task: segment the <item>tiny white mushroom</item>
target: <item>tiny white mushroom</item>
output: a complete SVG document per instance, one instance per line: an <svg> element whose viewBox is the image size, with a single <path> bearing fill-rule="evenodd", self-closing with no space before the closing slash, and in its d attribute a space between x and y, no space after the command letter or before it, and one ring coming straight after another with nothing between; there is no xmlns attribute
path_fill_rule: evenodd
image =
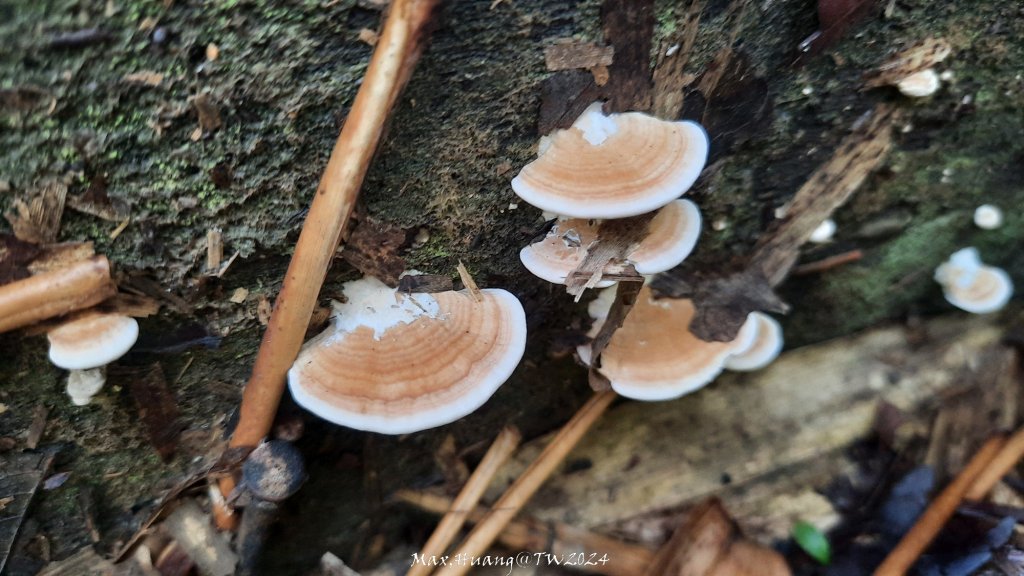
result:
<svg viewBox="0 0 1024 576"><path fill-rule="evenodd" d="M930 96L938 90L941 84L939 76L933 68L928 69L912 74L903 79L898 82L897 87L901 93L908 97L917 98L921 98Z"/></svg>
<svg viewBox="0 0 1024 576"><path fill-rule="evenodd" d="M975 210L973 219L976 226L982 229L991 230L999 228L1003 223L1003 212L997 207L990 204L985 204L980 206Z"/></svg>
<svg viewBox="0 0 1024 576"><path fill-rule="evenodd" d="M810 241L814 243L826 243L831 241L837 229L836 223L831 219L826 219L813 231L809 238Z"/></svg>

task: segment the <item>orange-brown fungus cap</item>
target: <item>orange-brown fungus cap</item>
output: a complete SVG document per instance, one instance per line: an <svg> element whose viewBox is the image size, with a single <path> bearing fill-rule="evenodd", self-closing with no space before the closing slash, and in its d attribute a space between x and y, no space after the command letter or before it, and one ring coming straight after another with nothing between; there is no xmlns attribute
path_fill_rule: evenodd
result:
<svg viewBox="0 0 1024 576"><path fill-rule="evenodd" d="M333 326L307 343L289 373L289 386L297 402L310 411L334 423L359 429L391 434L413 432L445 424L463 417L482 405L513 372L525 351L526 333L525 313L519 301L507 291L491 289L480 290L481 301L477 302L468 291L452 291L430 294L403 294L370 277L345 284L346 303L336 305L337 313Z"/></svg>
<svg viewBox="0 0 1024 576"><path fill-rule="evenodd" d="M686 299L654 299L652 291L646 285L638 295L636 304L601 355L600 373L606 377L615 391L626 397L648 401L673 399L694 391L709 383L722 371L724 363L731 354L749 348L755 335L757 324L748 319L735 340L728 342L705 342L687 330L695 312L692 302ZM609 299L599 297L591 306L590 315L598 320L592 330L592 335L596 334L607 313ZM589 363L590 357L589 344L578 349L581 358Z"/></svg>
<svg viewBox="0 0 1024 576"><path fill-rule="evenodd" d="M533 206L567 217L612 219L638 215L656 210L682 195L693 185L705 165L709 145L707 135L701 126L690 121L669 122L638 112L603 115L600 103L595 103L584 112L570 128L552 133L537 159L524 167L512 182L514 192Z"/></svg>
<svg viewBox="0 0 1024 576"><path fill-rule="evenodd" d="M653 274L673 268L684 260L692 251L696 244L701 228L701 218L698 206L687 200L677 200L660 209L651 221L648 235L626 255L628 262L633 264L637 272L643 274ZM597 240L600 221L581 219L559 218L545 238L522 249L520 258L525 267L536 276L553 283L564 283L568 275L582 263L590 246ZM600 281L596 287L612 286L613 281Z"/></svg>

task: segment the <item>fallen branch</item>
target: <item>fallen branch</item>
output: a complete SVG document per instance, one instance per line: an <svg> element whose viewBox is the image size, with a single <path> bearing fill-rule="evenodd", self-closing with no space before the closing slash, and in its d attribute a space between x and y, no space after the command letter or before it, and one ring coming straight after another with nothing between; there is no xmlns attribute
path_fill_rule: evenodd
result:
<svg viewBox="0 0 1024 576"><path fill-rule="evenodd" d="M903 576L937 535L981 475L992 463L1007 442L1004 436L995 436L987 441L957 477L936 497L910 530L874 573L874 576Z"/></svg>
<svg viewBox="0 0 1024 576"><path fill-rule="evenodd" d="M589 565L576 567L582 571L609 576L634 576L642 572L654 556L654 551L644 546L625 542L559 522L543 522L528 517L510 521L496 539L507 549L548 553L557 556L565 556L571 553L582 554L589 559L590 554L596 554L595 559L607 554L608 562L594 562ZM423 510L437 514L444 514L453 507L451 498L430 492L403 489L395 493L395 498ZM471 524L479 522L488 514L488 509L479 506L462 510Z"/></svg>
<svg viewBox="0 0 1024 576"><path fill-rule="evenodd" d="M453 555L468 558L478 557L488 548L566 456L609 406L617 394L611 390L595 393L558 433L537 458L516 480L495 503L491 510L470 533ZM466 573L471 566L469 562L444 566L437 572L435 576L458 576Z"/></svg>
<svg viewBox="0 0 1024 576"><path fill-rule="evenodd" d="M230 447L255 446L269 433L285 386L285 378L300 349L322 285L358 196L359 191L373 155L381 139L386 121L422 50L437 0L397 0L391 4L389 14L363 80L324 172L298 240L255 361L252 374L243 394L238 424L232 436ZM230 527L232 521L221 506L216 518L220 527ZM234 487L234 478L226 478L220 482L221 493L228 494Z"/></svg>
<svg viewBox="0 0 1024 576"><path fill-rule="evenodd" d="M442 555L467 520L467 511L473 510L498 471L519 445L521 434L515 427L507 426L500 433L446 512L433 533L422 548L420 555L425 558ZM430 573L432 567L428 562L413 564L406 576L425 576Z"/></svg>
<svg viewBox="0 0 1024 576"><path fill-rule="evenodd" d="M116 293L116 287L111 278L109 261L103 255L92 258L0 286L0 333L96 305Z"/></svg>
<svg viewBox="0 0 1024 576"><path fill-rule="evenodd" d="M975 501L981 500L994 488L997 483L1017 465L1024 456L1024 428L1020 428L1009 438L984 470L977 476L965 495L963 499Z"/></svg>

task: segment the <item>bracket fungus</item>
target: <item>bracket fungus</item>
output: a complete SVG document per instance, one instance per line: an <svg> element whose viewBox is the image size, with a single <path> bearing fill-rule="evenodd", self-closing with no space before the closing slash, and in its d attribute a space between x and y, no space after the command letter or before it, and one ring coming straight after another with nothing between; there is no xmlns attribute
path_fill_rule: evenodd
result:
<svg viewBox="0 0 1024 576"><path fill-rule="evenodd" d="M526 325L524 309L515 296L501 289L480 289L478 301L469 291L404 294L369 276L343 285L347 303L337 304L332 326L305 344L287 376L294 399L306 409L331 422L353 428L389 434L409 433L446 424L465 416L481 406L514 371L526 348Z"/></svg>
<svg viewBox="0 0 1024 576"><path fill-rule="evenodd" d="M641 274L653 274L670 269L682 262L694 249L701 231L701 215L696 205L688 200L679 199L672 202L659 210L650 223L646 237L626 254L626 260ZM565 283L568 276L583 262L590 247L599 240L600 221L568 218L559 218L544 239L523 248L520 253L521 262L532 273L542 279L552 283ZM610 286L615 282L603 279L595 287L602 288ZM623 266L614 264L610 272L617 272Z"/></svg>
<svg viewBox="0 0 1024 576"><path fill-rule="evenodd" d="M608 379L613 390L623 396L639 400L654 401L674 399L699 389L712 381L723 369L728 358L751 348L758 330L757 323L748 319L734 340L727 342L709 342L701 340L689 331L688 326L695 313L692 301L685 299L656 299L651 289L646 285L637 296L636 303L601 355L600 373ZM613 291L607 288L587 309L595 321L590 336L597 334L610 309L611 299L607 296ZM590 344L578 347L578 354L585 363L590 363Z"/></svg>
<svg viewBox="0 0 1024 576"><path fill-rule="evenodd" d="M896 84L897 89L904 95L913 98L921 98L930 96L937 92L941 85L939 74L933 68L929 68L905 77Z"/></svg>
<svg viewBox="0 0 1024 576"><path fill-rule="evenodd" d="M105 366L123 356L136 342L139 333L138 322L133 318L117 314L89 313L57 326L46 334L50 344L49 359L56 366L70 371L66 390L75 405L87 405L92 397L99 392L105 382Z"/></svg>
<svg viewBox="0 0 1024 576"><path fill-rule="evenodd" d="M512 181L512 187L516 194L535 207L573 218L621 218L643 214L661 208L687 191L697 179L707 159L709 147L708 135L700 125L689 121L669 122L638 112L603 114L601 102L596 102L586 109L569 128L556 131L542 141L537 159L524 167Z"/></svg>
<svg viewBox="0 0 1024 576"><path fill-rule="evenodd" d="M955 306L968 312L979 314L995 312L1003 308L1013 295L1013 284L1007 273L1001 269L983 264L976 248L968 247L955 252L948 260L936 269L934 278L943 288L946 299Z"/></svg>
<svg viewBox="0 0 1024 576"><path fill-rule="evenodd" d="M724 368L735 371L755 371L764 368L776 359L781 352L784 345L783 331L779 322L770 316L761 312L752 312L748 318L748 323L753 322L756 326L756 334L750 347L746 349L735 353L725 360Z"/></svg>

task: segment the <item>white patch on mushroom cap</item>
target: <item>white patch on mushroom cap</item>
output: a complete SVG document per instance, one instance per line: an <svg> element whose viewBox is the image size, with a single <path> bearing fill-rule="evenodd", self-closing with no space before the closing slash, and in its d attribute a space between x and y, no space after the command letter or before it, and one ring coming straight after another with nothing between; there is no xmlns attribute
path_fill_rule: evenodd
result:
<svg viewBox="0 0 1024 576"><path fill-rule="evenodd" d="M400 324L409 324L422 315L435 319L440 311L435 299L428 293L400 294L376 278L366 277L359 280L346 283L344 287L345 303L333 302L332 305L336 313L334 317L334 326L339 335L347 334L362 326L373 328L375 340L379 340L388 329Z"/></svg>
<svg viewBox="0 0 1024 576"><path fill-rule="evenodd" d="M577 118L572 127L582 132L584 139L592 145L597 146L601 145L612 135L618 131L618 126L612 116L605 116L602 109L603 103L599 101L593 103Z"/></svg>

